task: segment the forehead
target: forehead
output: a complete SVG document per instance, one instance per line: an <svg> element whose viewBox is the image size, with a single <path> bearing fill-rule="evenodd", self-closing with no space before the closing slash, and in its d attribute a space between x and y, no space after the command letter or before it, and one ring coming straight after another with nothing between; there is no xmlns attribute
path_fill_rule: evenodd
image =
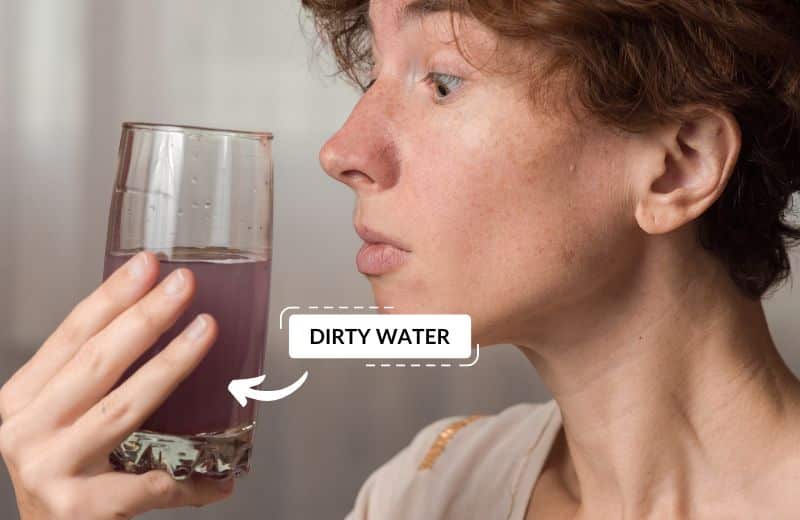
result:
<svg viewBox="0 0 800 520"><path fill-rule="evenodd" d="M370 0L367 28L372 37L372 42L377 46L378 40L396 40L408 26L420 27L426 36L416 40L417 32L413 38L419 43L435 41L457 49L464 56L475 60L471 63L490 67L486 71L496 67L498 71L512 72L530 56L530 50L527 46L500 39L496 34L465 11L464 2L455 0Z"/></svg>
<svg viewBox="0 0 800 520"><path fill-rule="evenodd" d="M398 31L410 22L419 21L432 14L459 10L460 3L447 0L369 0L369 14L367 22L369 31L374 33L375 29L382 31Z"/></svg>
<svg viewBox="0 0 800 520"><path fill-rule="evenodd" d="M381 28L386 27L394 29L399 29L402 24L401 19L403 15L403 11L411 0L369 0L369 7L368 25L372 33L377 28Z"/></svg>
<svg viewBox="0 0 800 520"><path fill-rule="evenodd" d="M370 0L367 22L367 29L374 43L380 39L392 39L410 27L419 29L443 43L454 44L456 38L465 46L480 47L493 46L496 42L496 37L493 33L464 11L463 2L451 0Z"/></svg>

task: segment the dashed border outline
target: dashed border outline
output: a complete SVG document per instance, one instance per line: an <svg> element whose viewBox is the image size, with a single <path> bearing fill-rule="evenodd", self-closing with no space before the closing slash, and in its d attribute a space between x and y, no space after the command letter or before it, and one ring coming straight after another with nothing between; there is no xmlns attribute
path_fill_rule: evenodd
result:
<svg viewBox="0 0 800 520"><path fill-rule="evenodd" d="M476 355L474 360L469 363L454 365L451 363L390 363L365 363L365 367L371 368L380 367L386 368L391 367L406 368L435 367L443 367L447 368L455 366L460 367L471 367L478 363L479 357L480 345L476 343Z"/></svg>
<svg viewBox="0 0 800 520"><path fill-rule="evenodd" d="M305 307L310 310L350 310L348 309L361 310L367 309L372 310L376 310L380 309L389 310L395 309L394 306L376 306L372 305L370 306L356 305L353 306L341 305L336 306L332 305L325 305L321 306L317 305L310 305ZM282 327L284 313L289 310L300 310L302 306L286 306L281 311L279 317L279 330L283 330L283 325Z"/></svg>
<svg viewBox="0 0 800 520"><path fill-rule="evenodd" d="M454 365L451 363L427 363L423 364L419 363L365 363L365 367L374 368L379 366L384 368L391 367L406 368L435 367L443 367L448 368ZM305 307L310 310L347 310L351 309L358 310L365 310L363 309L376 310L381 309L390 310L396 308L393 306L369 306L357 305L351 306L341 305L337 306L329 305L310 305ZM279 317L279 330L283 330L283 317L285 312L289 310L300 310L302 306L286 306L281 311ZM475 358L472 362L463 364L458 364L457 367L471 367L477 364L480 354L480 345L476 343L476 353Z"/></svg>

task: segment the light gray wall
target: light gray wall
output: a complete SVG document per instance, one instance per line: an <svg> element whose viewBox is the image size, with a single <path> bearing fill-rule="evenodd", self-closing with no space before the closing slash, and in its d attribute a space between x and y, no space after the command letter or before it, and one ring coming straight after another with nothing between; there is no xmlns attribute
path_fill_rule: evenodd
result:
<svg viewBox="0 0 800 520"><path fill-rule="evenodd" d="M355 270L353 258L359 242L351 227L352 194L323 174L316 159L321 143L343 122L356 99L356 92L325 76L331 66L313 59L311 27L301 30L299 2L288 0L0 0L0 295L0 381L4 381L33 352L78 300L100 282L107 213L121 121L132 120L269 130L275 133L275 233L267 371L272 389L290 383L306 368L312 373L306 386L293 397L261 407L253 473L238 484L238 491L231 500L207 509L151 513L146 519L215 519L228 515L275 520L340 518L347 512L358 489L370 471L407 443L419 428L438 417L468 413L492 413L517 401L549 399L535 372L513 348L503 347L484 351L476 368L448 370L368 369L358 362L289 360L286 337L277 331L277 312L286 305L371 304L369 286ZM783 289L768 304L769 319L780 345L793 345L800 294ZM4 469L0 469L0 518L14 518L13 492ZM800 369L800 352L783 350L795 370Z"/></svg>

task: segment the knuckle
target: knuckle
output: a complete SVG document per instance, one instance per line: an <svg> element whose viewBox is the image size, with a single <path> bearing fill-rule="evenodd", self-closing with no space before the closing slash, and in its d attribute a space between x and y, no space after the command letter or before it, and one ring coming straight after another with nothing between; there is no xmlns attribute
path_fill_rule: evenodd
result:
<svg viewBox="0 0 800 520"><path fill-rule="evenodd" d="M57 328L53 335L56 340L60 343L69 344L82 341L87 337L88 332L84 317L90 312L91 300L91 296L87 296L77 304Z"/></svg>
<svg viewBox="0 0 800 520"><path fill-rule="evenodd" d="M161 352L150 361L150 367L153 371L163 377L163 376L172 372L173 368L170 363Z"/></svg>
<svg viewBox="0 0 800 520"><path fill-rule="evenodd" d="M8 454L12 451L13 442L11 436L8 432L9 428L9 422L4 422L0 427L0 455L4 456Z"/></svg>
<svg viewBox="0 0 800 520"><path fill-rule="evenodd" d="M95 374L104 373L106 368L107 356L97 341L90 340L81 347L76 355L75 360L78 365L90 373Z"/></svg>
<svg viewBox="0 0 800 520"><path fill-rule="evenodd" d="M158 373L166 374L175 374L182 372L183 368L186 363L185 359L177 353L173 345L163 350L156 356L152 360Z"/></svg>
<svg viewBox="0 0 800 520"><path fill-rule="evenodd" d="M110 285L104 283L97 288L92 298L94 304L101 307L108 308L112 308L116 307L119 300L113 292L113 290Z"/></svg>
<svg viewBox="0 0 800 520"><path fill-rule="evenodd" d="M55 341L60 344L66 344L66 345L79 343L85 336L79 320L77 314L71 315L63 322L59 326L48 341Z"/></svg>
<svg viewBox="0 0 800 520"><path fill-rule="evenodd" d="M146 329L159 329L159 322L151 311L146 306L140 303L132 307L132 316L138 327Z"/></svg>
<svg viewBox="0 0 800 520"><path fill-rule="evenodd" d="M61 519L62 518L67 519L80 518L86 514L85 508L85 504L79 493L67 486L63 485L55 486L49 491L45 500L53 517Z"/></svg>
<svg viewBox="0 0 800 520"><path fill-rule="evenodd" d="M167 503L172 503L177 501L180 495L180 489L176 482L166 472L160 471L152 471L145 474L145 482L150 494Z"/></svg>
<svg viewBox="0 0 800 520"><path fill-rule="evenodd" d="M47 490L42 490L41 487L44 481L41 465L27 461L14 469L17 483L27 494L36 496L42 493L47 496Z"/></svg>
<svg viewBox="0 0 800 520"><path fill-rule="evenodd" d="M10 391L8 387L9 383L5 383L0 389L0 421L6 421L10 412L10 408L9 403L10 399L8 396Z"/></svg>
<svg viewBox="0 0 800 520"><path fill-rule="evenodd" d="M132 406L129 400L120 397L115 391L106 396L99 402L97 410L101 416L102 422L123 422L131 416L132 410Z"/></svg>
<svg viewBox="0 0 800 520"><path fill-rule="evenodd" d="M10 463L14 462L20 448L20 443L22 439L17 421L9 420L0 425L0 454Z"/></svg>

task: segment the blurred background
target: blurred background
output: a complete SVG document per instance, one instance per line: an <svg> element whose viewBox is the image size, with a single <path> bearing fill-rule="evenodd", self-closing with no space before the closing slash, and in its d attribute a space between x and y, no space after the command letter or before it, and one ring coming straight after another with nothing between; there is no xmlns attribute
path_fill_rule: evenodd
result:
<svg viewBox="0 0 800 520"><path fill-rule="evenodd" d="M0 383L5 381L37 348L79 300L101 281L107 217L121 123L128 120L268 131L274 132L275 188L273 268L265 388L279 388L291 383L307 368L311 376L302 390L285 400L261 405L252 473L238 482L234 497L210 508L156 512L143 516L150 519L209 519L241 517L286 520L342 518L349 510L359 488L370 472L408 443L419 429L441 416L495 412L519 401L544 401L551 397L534 370L516 348L504 346L484 350L476 367L445 369L368 369L359 361L295 361L288 358L287 336L276 329L278 314L285 305L372 305L370 286L355 269L354 256L360 243L351 226L353 199L350 190L324 175L316 158L322 143L344 122L359 93L331 76L331 61L320 47L298 1L288 0L0 0L0 307ZM796 340L800 293L786 284L766 302L770 326L785 358L796 373L800 370L800 347ZM10 480L0 463L0 518L15 518L16 510ZM321 244L326 256L309 255L308 244Z"/></svg>

